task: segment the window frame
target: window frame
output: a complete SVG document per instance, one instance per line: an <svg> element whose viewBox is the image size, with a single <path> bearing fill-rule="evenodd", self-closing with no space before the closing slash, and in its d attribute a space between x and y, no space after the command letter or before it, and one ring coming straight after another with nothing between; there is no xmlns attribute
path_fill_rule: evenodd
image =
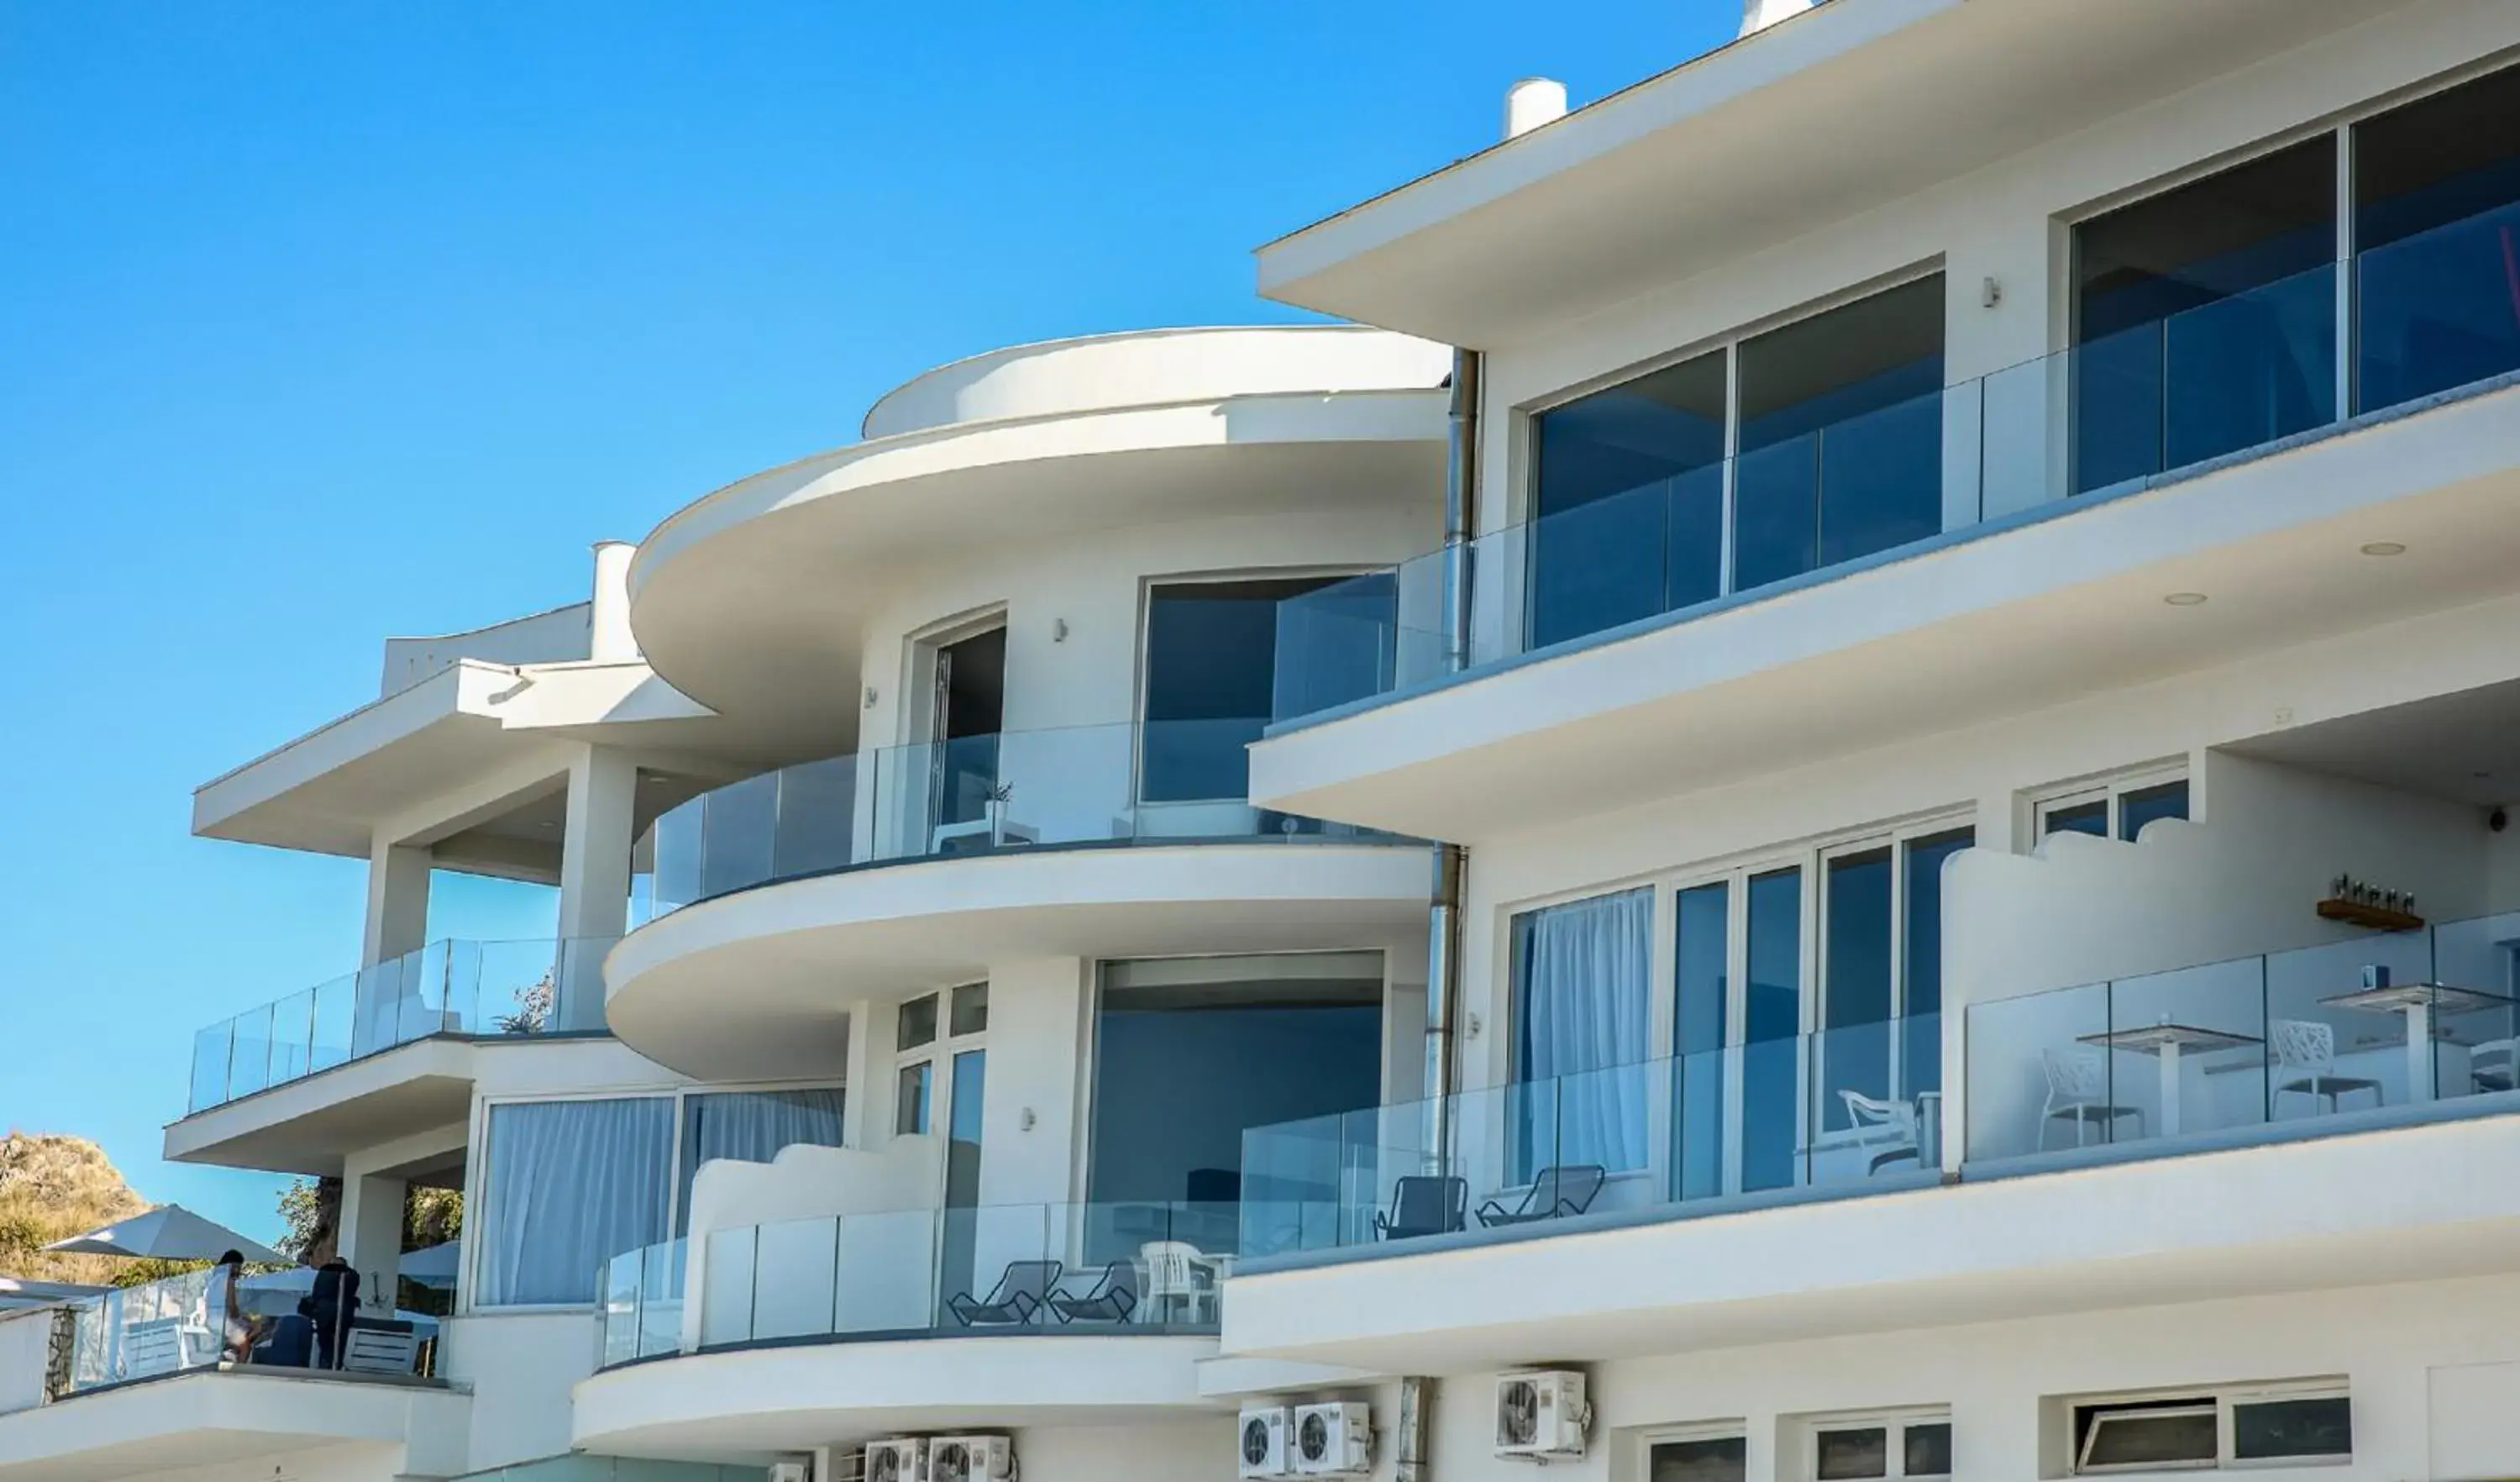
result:
<svg viewBox="0 0 2520 1482"><path fill-rule="evenodd" d="M2050 837L2049 818L2058 811L2103 801L2106 806L2104 832L2099 837L2114 841L2136 842L2123 837L2124 805L2128 795L2172 784L2184 784L2188 789L2188 822L2196 821L2194 771L2184 759L2171 762L2148 763L2109 773L2068 781L2024 792L2025 801L2029 804L2032 842L2034 849Z"/></svg>
<svg viewBox="0 0 2520 1482"><path fill-rule="evenodd" d="M2266 1403L2308 1400L2342 1400L2348 1402L2350 1426L2352 1388L2346 1378L2317 1378L2300 1380L2202 1386L2070 1396L2063 1401L2069 1435L2081 1428L2085 1413L2140 1406L2167 1408L2165 1402L2188 1402L2176 1413L2192 1415L2209 1409L2216 1419L2216 1454L2209 1460L2091 1464L2085 1460L2098 1431L2098 1421L2071 1447L2067 1474L2099 1476L2169 1471L2244 1470L2277 1467L2340 1466L2353 1464L2354 1453L2253 1459L2237 1459L2235 1413L2243 1407Z"/></svg>
<svg viewBox="0 0 2520 1482"><path fill-rule="evenodd" d="M1650 887L1654 897L1649 929L1648 1064L1677 1055L1679 1019L1677 957L1678 896L1690 889L1719 884L1726 886L1724 1050L1746 1043L1749 880L1790 869L1799 872L1797 1035L1810 1036L1821 1024L1824 987L1823 873L1828 859L1888 846L1892 878L1890 953L1892 991L1890 1024L1903 1027L1908 1019L1907 919L1909 896L1908 849L1918 843L1967 830L1973 847L1983 846L1975 804L1953 804L1676 868L1620 877L1498 905L1495 917L1495 961L1501 965L1491 999L1490 1085L1515 1085L1515 1047L1519 1042L1520 984L1516 970L1517 918L1549 908ZM1815 1140L1808 1084L1798 1094L1796 1148L1803 1153L1836 1145ZM1742 1175L1738 1148L1727 1143L1721 1193L1739 1193ZM1652 1166L1668 1166L1668 1118L1654 1117ZM1895 1029L1891 1060L1894 1092L1910 1063L1901 1027Z"/></svg>
<svg viewBox="0 0 2520 1482"><path fill-rule="evenodd" d="M1541 419L1591 397L1714 353L1722 355L1725 380L1718 602L1740 594L1735 567L1738 527L1736 466L1741 455L1741 352L1744 345L1766 336L1933 278L1945 278L1946 308L1951 294L1947 255L1938 251L1839 290L1738 324L1668 351L1576 382L1511 409L1512 455L1518 463L1510 482L1508 524L1528 525L1540 518ZM1511 639L1519 652L1531 650L1535 604L1529 591L1538 567L1525 560L1519 612Z"/></svg>
<svg viewBox="0 0 2520 1482"><path fill-rule="evenodd" d="M939 1127L950 1125L951 1068L956 1055L969 1051L985 1051L988 1032L985 1011L981 1029L962 1034L954 1033L952 1016L955 998L966 989L989 987L984 976L910 995L895 1005L894 1017L897 1027L901 1009L922 1001L934 1002L936 1014L934 1032L920 1045L895 1050L885 1090L889 1099L890 1136L940 1136ZM922 1064L928 1069L925 1128L915 1131L904 1129L899 1122L901 1078L904 1071Z"/></svg>
<svg viewBox="0 0 2520 1482"><path fill-rule="evenodd" d="M1654 1426L1639 1431L1634 1437L1636 1476L1651 1482L1653 1451L1659 1446L1713 1441L1739 1440L1743 1448L1743 1473L1745 1478L1751 1475L1751 1437L1746 1419L1717 1419Z"/></svg>
<svg viewBox="0 0 2520 1482"><path fill-rule="evenodd" d="M1957 1470L1929 1473L1906 1472L1906 1433L1911 1426L1952 1426L1952 1413L1948 1407L1911 1407L1886 1410L1832 1413L1804 1416L1799 1429L1805 1464L1801 1469L1804 1482L1819 1482L1820 1463L1819 1437L1826 1432L1886 1429L1885 1469L1874 1478L1853 1479L1849 1482L1948 1482Z"/></svg>

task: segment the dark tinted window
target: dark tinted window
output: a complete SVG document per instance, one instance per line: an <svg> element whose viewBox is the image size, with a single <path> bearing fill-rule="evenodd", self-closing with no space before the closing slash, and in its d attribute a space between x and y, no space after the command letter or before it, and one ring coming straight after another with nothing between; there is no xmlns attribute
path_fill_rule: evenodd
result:
<svg viewBox="0 0 2520 1482"><path fill-rule="evenodd" d="M1742 1482L1746 1474L1746 1444L1742 1437L1662 1442L1650 1446L1647 1482Z"/></svg>
<svg viewBox="0 0 2520 1482"><path fill-rule="evenodd" d="M1952 1426L1947 1422L1910 1424L1904 1431L1905 1475L1912 1478L1949 1475L1953 1470Z"/></svg>
<svg viewBox="0 0 2520 1482"><path fill-rule="evenodd" d="M1182 584L1155 588L1149 598L1147 638L1147 686L1140 797L1148 802L1240 799L1247 794L1247 745L1258 739L1273 711L1280 601L1321 588L1338 577Z"/></svg>
<svg viewBox="0 0 2520 1482"><path fill-rule="evenodd" d="M2102 837L2108 836L2108 805L2106 799L2096 799L2090 802L2054 807L2046 812L2043 833L2078 832Z"/></svg>
<svg viewBox="0 0 2520 1482"><path fill-rule="evenodd" d="M1534 420L1536 522L1531 530L1532 642L1536 648L1712 599L1720 593L1727 383L1726 355L1719 351L1656 371L1542 414Z"/></svg>
<svg viewBox="0 0 2520 1482"><path fill-rule="evenodd" d="M2355 134L2359 400L2363 408L2385 407L2520 368L2520 299L2513 295L2512 241L2520 228L2520 70L2505 70L2408 105L2357 126Z"/></svg>
<svg viewBox="0 0 2520 1482"><path fill-rule="evenodd" d="M1816 1470L1820 1482L1853 1482L1857 1479L1880 1478L1887 1475L1888 1435L1886 1426L1818 1431L1815 1437Z"/></svg>
<svg viewBox="0 0 2520 1482"><path fill-rule="evenodd" d="M2212 1401L2180 1399L2081 1408L2077 1412L2077 1452L2083 1468L2133 1468L2169 1463L2215 1460L2219 1448L2219 1419Z"/></svg>
<svg viewBox="0 0 2520 1482"><path fill-rule="evenodd" d="M1744 340L1738 351L1740 455L1735 467L1735 588L1748 589L1936 534L1941 528L1941 445L1945 284L1936 274Z"/></svg>
<svg viewBox="0 0 2520 1482"><path fill-rule="evenodd" d="M2233 1406L2233 1455L2240 1460L2349 1456L2352 1451L2350 1401L2344 1396L2240 1403Z"/></svg>
<svg viewBox="0 0 2520 1482"><path fill-rule="evenodd" d="M2082 223L2075 231L2075 488L2097 489L2255 445L2329 421L2335 409L2335 146L2324 135Z"/></svg>
<svg viewBox="0 0 2520 1482"><path fill-rule="evenodd" d="M2129 840L2138 839L2143 827L2158 819L2184 819L2188 817L2188 784L2183 780L2127 791L2120 799L2119 838Z"/></svg>

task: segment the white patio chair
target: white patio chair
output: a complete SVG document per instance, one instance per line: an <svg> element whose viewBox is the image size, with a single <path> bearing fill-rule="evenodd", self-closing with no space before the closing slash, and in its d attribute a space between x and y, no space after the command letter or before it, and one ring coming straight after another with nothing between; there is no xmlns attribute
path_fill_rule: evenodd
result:
<svg viewBox="0 0 2520 1482"><path fill-rule="evenodd" d="M2482 1042L2471 1048L2469 1055L2471 1079L2476 1090L2481 1093L2520 1089L2520 1039L2507 1037Z"/></svg>
<svg viewBox="0 0 2520 1482"><path fill-rule="evenodd" d="M1912 1101L1875 1099L1845 1088L1837 1093L1847 1108L1851 1125L1858 1130L1857 1146L1878 1148L1870 1158L1867 1174L1876 1174L1888 1165L1905 1160L1922 1165L1918 1138L1917 1106Z"/></svg>
<svg viewBox="0 0 2520 1482"><path fill-rule="evenodd" d="M2269 1041L2276 1061L2270 1101L2291 1093L2312 1096L2315 1109L2318 1099L2325 1097L2330 1113L2337 1111L2341 1095L2368 1091L2375 1105L2386 1104L2380 1082L2375 1078L2335 1074L2334 1029L2326 1021L2281 1019L2269 1023Z"/></svg>
<svg viewBox="0 0 2520 1482"><path fill-rule="evenodd" d="M2138 1139L2145 1135L2142 1109L2109 1101L2107 1066L2100 1051L2086 1046L2068 1050L2049 1049L2043 1052L2043 1064L2048 1092L2041 1112L2038 1140L2039 1150L2046 1150L2049 1129L2059 1119L2070 1119L2076 1128L2076 1146L2085 1146L2091 1127L2101 1127L2104 1142L2112 1135L2116 1120L2133 1117Z"/></svg>

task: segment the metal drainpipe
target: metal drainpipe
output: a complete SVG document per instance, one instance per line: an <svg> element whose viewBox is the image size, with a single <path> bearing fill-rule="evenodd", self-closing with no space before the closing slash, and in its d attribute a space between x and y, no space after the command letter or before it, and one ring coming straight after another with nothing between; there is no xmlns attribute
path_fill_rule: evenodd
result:
<svg viewBox="0 0 2520 1482"><path fill-rule="evenodd" d="M1424 1076L1426 1154L1435 1174L1443 1173L1450 1151L1455 1089L1455 1026L1459 1015L1462 891L1466 852L1456 844L1439 844L1434 852L1429 927L1429 966ZM1475 529L1481 356L1476 350L1456 349L1451 382L1443 572L1446 671L1457 672L1467 668L1471 651L1473 533Z"/></svg>
<svg viewBox="0 0 2520 1482"><path fill-rule="evenodd" d="M1433 1381L1425 1377L1410 1376L1400 1380L1400 1406L1393 1482L1425 1482L1428 1473L1427 1460Z"/></svg>

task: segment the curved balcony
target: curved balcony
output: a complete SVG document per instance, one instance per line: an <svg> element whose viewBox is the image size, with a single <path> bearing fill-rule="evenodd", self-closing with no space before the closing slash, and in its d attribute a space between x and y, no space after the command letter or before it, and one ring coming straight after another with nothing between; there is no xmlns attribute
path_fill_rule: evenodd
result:
<svg viewBox="0 0 2520 1482"><path fill-rule="evenodd" d="M635 884L634 919L643 923L686 906L752 887L854 868L1023 850L1215 842L1270 843L1393 841L1390 836L1248 805L1244 747L1262 734L1265 717L1093 725L987 735L887 747L799 764L705 792L659 817L649 838L653 867Z"/></svg>
<svg viewBox="0 0 2520 1482"><path fill-rule="evenodd" d="M599 1322L599 1373L579 1389L576 1444L690 1445L741 1433L757 1445L958 1425L1016 1426L1054 1416L1200 1409L1192 1364L1212 1353L1238 1215L1233 1204L1120 1202L1004 1205L837 1215L729 1229L631 1251L607 1264Z"/></svg>

